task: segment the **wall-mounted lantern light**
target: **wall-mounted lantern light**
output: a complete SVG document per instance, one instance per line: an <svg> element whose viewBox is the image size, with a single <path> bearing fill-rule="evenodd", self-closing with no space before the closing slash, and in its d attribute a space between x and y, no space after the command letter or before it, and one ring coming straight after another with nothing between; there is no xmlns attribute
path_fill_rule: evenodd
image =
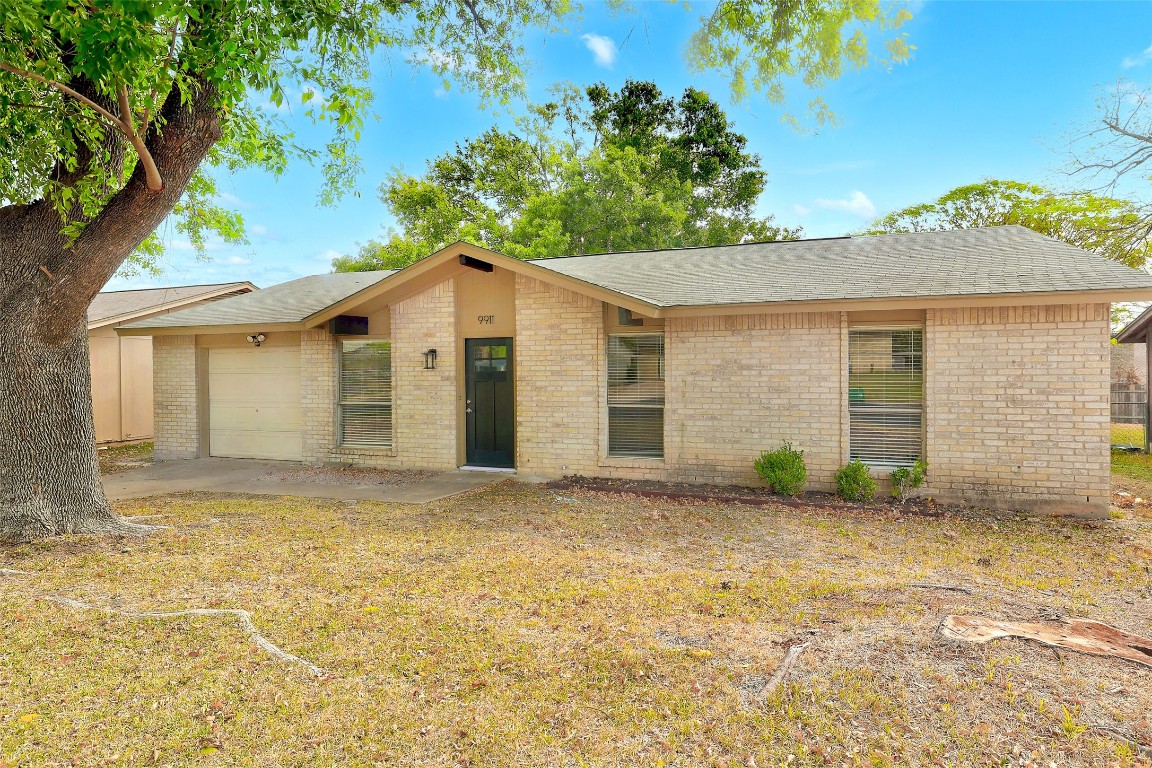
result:
<svg viewBox="0 0 1152 768"><path fill-rule="evenodd" d="M424 359L424 369L429 370L435 369L436 367L437 349L429 349L423 353Z"/></svg>
<svg viewBox="0 0 1152 768"><path fill-rule="evenodd" d="M248 342L253 344L257 347L260 347L262 343L266 340L265 334L261 333L246 336Z"/></svg>

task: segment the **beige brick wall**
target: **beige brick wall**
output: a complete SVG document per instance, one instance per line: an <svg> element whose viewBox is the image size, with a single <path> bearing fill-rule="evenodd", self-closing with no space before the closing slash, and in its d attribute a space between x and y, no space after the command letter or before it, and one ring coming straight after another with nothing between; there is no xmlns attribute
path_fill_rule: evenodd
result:
<svg viewBox="0 0 1152 768"><path fill-rule="evenodd" d="M1105 303L1045 306L928 310L925 334L928 490L933 495L975 503L1075 512L1105 512L1109 491L1109 307Z"/></svg>
<svg viewBox="0 0 1152 768"><path fill-rule="evenodd" d="M199 440L198 353L195 336L191 335L157 336L153 338L153 357L154 373L153 380L155 431L155 458L159 461L196 458L199 452Z"/></svg>
<svg viewBox="0 0 1152 768"><path fill-rule="evenodd" d="M395 434L395 460L382 456L372 462L377 465L445 469L457 467L457 359L454 279L450 279L392 306L392 352ZM423 354L429 347L438 350L436 369L425 371Z"/></svg>
<svg viewBox="0 0 1152 768"><path fill-rule="evenodd" d="M303 429L303 462L310 464L322 464L331 461L330 453L336 445L336 416L338 339L325 328L301 332L301 418Z"/></svg>
<svg viewBox="0 0 1152 768"><path fill-rule="evenodd" d="M517 468L522 475L561 476L568 474L597 474L600 445L599 429L601 404L604 399L604 355L603 306L600 301L517 274L516 281L517 320L515 346Z"/></svg>
<svg viewBox="0 0 1152 768"><path fill-rule="evenodd" d="M670 477L688 481L757 483L753 462L763 452L777 447L786 440L805 453L810 488L832 489L832 475L841 462L843 432L841 419L842 313L832 312L677 318L668 319L666 341L667 376L666 451Z"/></svg>

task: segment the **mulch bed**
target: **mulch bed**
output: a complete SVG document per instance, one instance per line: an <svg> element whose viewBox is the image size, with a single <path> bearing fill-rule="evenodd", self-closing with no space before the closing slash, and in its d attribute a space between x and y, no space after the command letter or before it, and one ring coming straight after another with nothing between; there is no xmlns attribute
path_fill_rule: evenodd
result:
<svg viewBox="0 0 1152 768"><path fill-rule="evenodd" d="M794 496L781 495L764 488L741 486L667 482L648 480L633 480L578 476L567 476L551 482L546 487L560 491L583 491L614 494L627 494L656 499L703 501L733 504L760 505L781 505L802 508L819 508L890 514L917 515L935 517L952 514L970 515L974 512L988 512L964 507L939 505L932 499L912 499L903 504L884 495L868 503L847 502L834 494L822 492L807 492Z"/></svg>

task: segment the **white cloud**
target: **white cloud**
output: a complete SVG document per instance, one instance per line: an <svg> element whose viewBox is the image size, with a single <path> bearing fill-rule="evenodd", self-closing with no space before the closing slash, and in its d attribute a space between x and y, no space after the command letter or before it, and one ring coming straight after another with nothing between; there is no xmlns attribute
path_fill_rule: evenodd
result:
<svg viewBox="0 0 1152 768"><path fill-rule="evenodd" d="M800 204L793 204L790 209L796 214L800 216L805 216L811 213L811 208Z"/></svg>
<svg viewBox="0 0 1152 768"><path fill-rule="evenodd" d="M1150 46L1135 56L1129 56L1124 58L1121 63L1122 68L1127 69L1139 66L1152 61L1152 46Z"/></svg>
<svg viewBox="0 0 1152 768"><path fill-rule="evenodd" d="M260 236L265 236L269 234L269 230L266 226L259 224L254 224L247 228L252 234Z"/></svg>
<svg viewBox="0 0 1152 768"><path fill-rule="evenodd" d="M222 192L218 194L218 198L223 202L234 207L244 209L253 209L255 206L233 194L226 192Z"/></svg>
<svg viewBox="0 0 1152 768"><path fill-rule="evenodd" d="M319 254L314 257L317 261L325 262L330 264L333 260L342 256L343 254L337 251L330 249L328 249Z"/></svg>
<svg viewBox="0 0 1152 768"><path fill-rule="evenodd" d="M589 33L581 36L586 48L593 53L595 62L599 66L611 68L617 59L618 47L612 38L596 34Z"/></svg>
<svg viewBox="0 0 1152 768"><path fill-rule="evenodd" d="M240 256L229 256L223 260L223 263L230 265L246 265L251 263L250 259Z"/></svg>
<svg viewBox="0 0 1152 768"><path fill-rule="evenodd" d="M813 201L811 205L822 209L839 211L852 214L864 218L873 218L876 214L876 207L864 193L858 190L853 190L846 199L818 199Z"/></svg>

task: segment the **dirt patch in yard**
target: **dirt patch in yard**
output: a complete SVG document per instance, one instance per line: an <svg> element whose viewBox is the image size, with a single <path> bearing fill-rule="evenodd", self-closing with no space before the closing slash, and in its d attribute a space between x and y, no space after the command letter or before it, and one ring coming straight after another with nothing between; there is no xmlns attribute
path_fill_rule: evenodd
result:
<svg viewBox="0 0 1152 768"><path fill-rule="evenodd" d="M435 472L419 470L389 470L351 467L300 467L288 471L266 474L262 479L294 484L323 485L344 485L400 487L412 484L436 474Z"/></svg>
<svg viewBox="0 0 1152 768"><path fill-rule="evenodd" d="M153 462L153 443L149 442L128 445L98 446L97 451L100 473L104 475L114 474L147 466Z"/></svg>

